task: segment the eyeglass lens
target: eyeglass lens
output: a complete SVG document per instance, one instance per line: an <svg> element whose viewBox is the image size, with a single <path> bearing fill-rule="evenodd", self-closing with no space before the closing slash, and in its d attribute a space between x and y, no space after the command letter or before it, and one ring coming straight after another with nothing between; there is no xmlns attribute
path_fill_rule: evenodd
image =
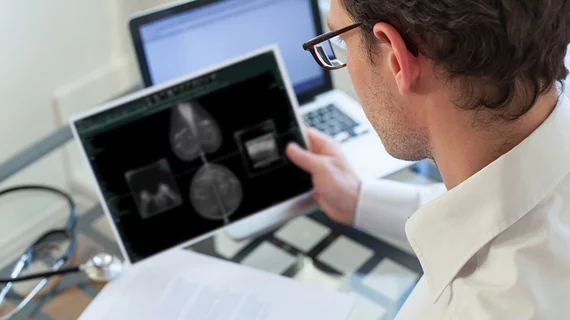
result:
<svg viewBox="0 0 570 320"><path fill-rule="evenodd" d="M315 45L314 49L317 57L321 63L325 66L333 68L337 68L342 67L346 65L346 46L344 42L339 35L328 40Z"/></svg>

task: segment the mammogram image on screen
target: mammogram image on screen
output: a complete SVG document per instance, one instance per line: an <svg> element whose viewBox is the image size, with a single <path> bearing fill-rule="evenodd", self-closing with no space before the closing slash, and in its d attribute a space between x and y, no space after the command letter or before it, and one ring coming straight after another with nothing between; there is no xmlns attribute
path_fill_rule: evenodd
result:
<svg viewBox="0 0 570 320"><path fill-rule="evenodd" d="M253 163L254 168L258 169L266 167L272 164L272 163L281 159L277 147L275 137L272 133L267 134L246 142L246 147L248 155L251 159Z"/></svg>
<svg viewBox="0 0 570 320"><path fill-rule="evenodd" d="M255 176L271 170L277 169L286 164L286 159L281 150L282 149L277 140L277 130L273 120L268 120L249 128L240 131L235 134L235 138L240 148L243 161L250 175Z"/></svg>
<svg viewBox="0 0 570 320"><path fill-rule="evenodd" d="M193 206L199 214L205 218L213 220L225 220L227 224L229 218L238 209L243 197L243 192L241 183L237 177L228 169L219 165L205 164L196 174L192 181L190 189L190 198Z"/></svg>
<svg viewBox="0 0 570 320"><path fill-rule="evenodd" d="M182 198L167 161L163 159L156 163L126 173L125 177L131 190L140 215L144 219L146 219L179 206L182 204Z"/></svg>
<svg viewBox="0 0 570 320"><path fill-rule="evenodd" d="M193 207L200 216L212 220L222 220L229 224L229 217L238 209L242 199L242 187L238 178L227 168L220 165L211 164L208 155L217 152L222 145L223 141L222 131L217 122L196 100L179 103L172 111L171 119L170 140L174 153L180 160L188 162L196 160L201 162L201 167L194 176L190 186L189 197Z"/></svg>
<svg viewBox="0 0 570 320"><path fill-rule="evenodd" d="M171 118L170 143L176 156L183 161L191 161L197 159L202 153L211 153L217 151L223 142L221 130L216 120L196 101L186 101L178 104L173 110Z"/></svg>

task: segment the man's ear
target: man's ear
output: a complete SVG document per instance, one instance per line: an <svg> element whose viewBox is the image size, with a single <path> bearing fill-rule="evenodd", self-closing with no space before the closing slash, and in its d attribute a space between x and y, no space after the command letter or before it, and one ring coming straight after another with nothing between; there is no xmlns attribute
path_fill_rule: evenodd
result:
<svg viewBox="0 0 570 320"><path fill-rule="evenodd" d="M406 43L400 33L392 26L390 24L381 22L376 24L373 29L375 37L382 42L390 46L390 50L388 58L389 66L397 82L400 93L403 95L409 94L416 79L419 75L420 68L418 57L415 57L407 48Z"/></svg>

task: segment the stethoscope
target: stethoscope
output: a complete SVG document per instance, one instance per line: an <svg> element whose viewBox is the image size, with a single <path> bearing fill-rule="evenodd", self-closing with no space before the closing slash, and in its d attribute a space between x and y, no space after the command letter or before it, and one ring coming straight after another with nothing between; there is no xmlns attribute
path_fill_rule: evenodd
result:
<svg viewBox="0 0 570 320"><path fill-rule="evenodd" d="M3 288L0 292L0 304L2 303L12 288L13 283L36 279L42 279L26 297L11 311L8 314L0 315L0 320L8 320L25 308L28 303L42 290L51 276L80 272L84 272L89 280L99 283L105 283L115 279L123 272L123 265L120 259L106 252L101 252L94 255L85 263L76 267L63 268L74 252L76 245L76 237L74 231L77 218L77 211L76 206L72 198L64 192L51 187L43 186L20 186L0 191L0 197L10 193L26 191L38 191L47 192L58 196L64 198L67 202L69 209L69 215L67 223L63 229L52 230L47 232L41 236L31 245L26 250L21 256L14 266L9 279L0 279L0 285L4 284ZM57 241L62 239L68 242L67 248L55 259L55 263L51 267L51 271L18 277L21 273L30 267L39 252L52 249L56 247L59 248Z"/></svg>

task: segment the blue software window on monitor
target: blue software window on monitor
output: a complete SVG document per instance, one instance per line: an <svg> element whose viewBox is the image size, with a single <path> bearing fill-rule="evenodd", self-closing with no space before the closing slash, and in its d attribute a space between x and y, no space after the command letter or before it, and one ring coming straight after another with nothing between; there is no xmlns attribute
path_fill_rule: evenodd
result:
<svg viewBox="0 0 570 320"><path fill-rule="evenodd" d="M141 26L140 33L152 83L156 85L242 55L254 50L274 43L278 44L283 55L287 69L296 93L301 94L324 84L325 80L323 72L310 55L302 49L302 44L316 35L311 0L225 0L161 19Z"/></svg>

